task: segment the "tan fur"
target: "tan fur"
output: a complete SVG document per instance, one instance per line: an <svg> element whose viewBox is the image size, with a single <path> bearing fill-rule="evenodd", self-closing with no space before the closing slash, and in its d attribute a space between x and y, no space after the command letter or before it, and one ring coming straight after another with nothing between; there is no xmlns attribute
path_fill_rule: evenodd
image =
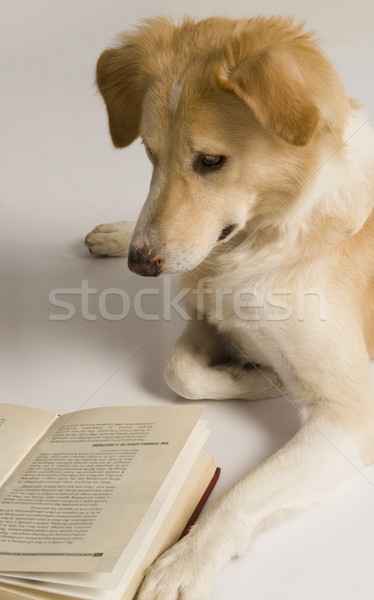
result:
<svg viewBox="0 0 374 600"><path fill-rule="evenodd" d="M177 27L165 19L151 19L133 33L120 37L118 47L104 52L98 63L97 81L107 107L113 144L121 148L141 136L154 167L150 193L135 227L128 223L100 226L87 236L87 245L94 254L126 255L130 251L129 266L140 274L180 273L182 285L188 289L193 318L167 358L164 375L169 386L185 398L238 398L259 399L283 393L299 409L302 426L293 440L216 502L189 535L154 565L139 593L139 600L206 600L218 570L232 556L244 551L259 531L282 516L318 501L374 459L374 412L369 363L374 351L374 137L357 104L348 100L336 72L318 48L314 38L290 19L261 17L241 21L213 18L196 23L187 18ZM226 156L222 169L203 171L200 158ZM228 226L234 228L221 240Z"/></svg>

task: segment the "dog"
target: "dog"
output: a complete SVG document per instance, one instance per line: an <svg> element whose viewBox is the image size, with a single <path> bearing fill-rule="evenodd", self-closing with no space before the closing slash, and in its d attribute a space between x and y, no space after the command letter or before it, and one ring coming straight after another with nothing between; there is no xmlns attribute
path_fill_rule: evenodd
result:
<svg viewBox="0 0 374 600"><path fill-rule="evenodd" d="M259 17L243 20L211 18L198 22L186 17L178 26L164 18L150 19L134 31L121 37L117 46L104 51L97 64L97 83L108 110L110 133L115 147L123 148L140 136L154 169L149 193L136 225L128 222L100 225L87 236L86 243L93 255L127 256L130 270L140 275L178 274L188 294L192 318L166 360L164 375L167 385L186 399L258 399L285 395L298 410L301 424L297 433L284 447L240 481L209 508L188 535L151 565L138 594L138 600L205 600L211 595L216 575L227 561L247 550L258 533L283 518L315 504L358 474L374 457L374 409L369 360L374 354L374 135L358 104L348 99L338 76L311 34L291 19Z"/></svg>

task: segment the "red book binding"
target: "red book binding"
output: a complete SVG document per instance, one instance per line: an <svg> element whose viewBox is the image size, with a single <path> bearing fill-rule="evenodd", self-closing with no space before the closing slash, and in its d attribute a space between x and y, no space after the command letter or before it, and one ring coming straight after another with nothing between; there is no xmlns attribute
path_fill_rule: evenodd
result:
<svg viewBox="0 0 374 600"><path fill-rule="evenodd" d="M206 490L196 507L188 521L184 529L181 534L179 540L186 536L197 519L206 502L214 488L217 482L221 472L221 468L217 467L215 473Z"/></svg>

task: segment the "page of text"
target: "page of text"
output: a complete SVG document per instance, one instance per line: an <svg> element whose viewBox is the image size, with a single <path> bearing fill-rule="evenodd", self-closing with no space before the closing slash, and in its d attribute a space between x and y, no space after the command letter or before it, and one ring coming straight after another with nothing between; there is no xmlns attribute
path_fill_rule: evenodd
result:
<svg viewBox="0 0 374 600"><path fill-rule="evenodd" d="M0 571L110 572L133 534L200 417L201 406L158 407L118 407L88 410L60 417L40 443L32 458L11 477L0 493Z"/></svg>
<svg viewBox="0 0 374 600"><path fill-rule="evenodd" d="M58 417L58 416L48 411L22 406L0 403L0 487L30 451L34 445Z"/></svg>

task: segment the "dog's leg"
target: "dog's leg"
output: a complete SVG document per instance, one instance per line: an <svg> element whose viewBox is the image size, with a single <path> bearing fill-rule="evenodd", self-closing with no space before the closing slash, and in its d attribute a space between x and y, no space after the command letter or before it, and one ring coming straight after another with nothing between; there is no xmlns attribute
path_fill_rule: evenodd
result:
<svg viewBox="0 0 374 600"><path fill-rule="evenodd" d="M294 377L293 392L300 397L306 419L297 434L279 451L239 482L208 509L189 534L167 552L149 569L137 600L208 600L217 574L229 559L240 554L250 546L257 533L285 516L299 511L316 503L359 473L365 463L373 458L373 408L369 366L366 351L358 342L354 352L341 353L341 346L337 342L333 347L325 349L324 361L313 359L309 370L301 358L302 348L291 355L296 359L287 372ZM332 374L329 369L341 367ZM338 331L335 339L341 341Z"/></svg>
<svg viewBox="0 0 374 600"><path fill-rule="evenodd" d="M110 224L110 223L98 225L86 236L85 243L92 254L103 256L118 257L122 257L127 256L130 242L132 237L135 226L135 222L127 221L122 221Z"/></svg>
<svg viewBox="0 0 374 600"><path fill-rule="evenodd" d="M234 349L216 329L204 320L198 321L193 320L188 323L183 333L171 351L166 360L164 370L164 378L169 387L182 397L189 399L213 399L220 400L233 398L238 399L258 400L277 396L284 391L283 383L272 369L241 366L230 361Z"/></svg>
<svg viewBox="0 0 374 600"><path fill-rule="evenodd" d="M188 535L163 555L150 569L138 596L138 600L206 600L210 597L216 576L226 562L239 555L250 546L255 534L289 513L296 512L318 501L358 471L362 465L354 445L340 428L327 422L321 414L313 416L284 448L239 482L207 511Z"/></svg>

